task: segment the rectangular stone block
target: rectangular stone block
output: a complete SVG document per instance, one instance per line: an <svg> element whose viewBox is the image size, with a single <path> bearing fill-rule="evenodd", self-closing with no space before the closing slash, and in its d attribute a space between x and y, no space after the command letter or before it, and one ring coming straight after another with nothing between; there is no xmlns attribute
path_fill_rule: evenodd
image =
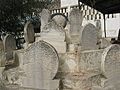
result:
<svg viewBox="0 0 120 90"><path fill-rule="evenodd" d="M58 53L66 53L66 42L60 41L58 39L58 42L55 38L55 40L46 39L48 40L44 39L43 40L50 44L55 48Z"/></svg>
<svg viewBox="0 0 120 90"><path fill-rule="evenodd" d="M85 50L87 51L82 51L80 54L80 59L79 63L80 61L79 66L80 70L87 71L91 73L99 74L100 73L101 65L101 59L103 50Z"/></svg>
<svg viewBox="0 0 120 90"><path fill-rule="evenodd" d="M91 89L94 90L118 90L116 89L114 88L116 87L110 86L104 88L99 86L95 86Z"/></svg>
<svg viewBox="0 0 120 90"><path fill-rule="evenodd" d="M28 87L28 90L30 89L30 90L57 90L59 88L59 80L41 80L41 82L37 82L36 84L35 82L27 82L27 84L22 85L22 87L26 88L25 90L27 90ZM29 84L28 84L29 83ZM31 88L31 89L30 88Z"/></svg>

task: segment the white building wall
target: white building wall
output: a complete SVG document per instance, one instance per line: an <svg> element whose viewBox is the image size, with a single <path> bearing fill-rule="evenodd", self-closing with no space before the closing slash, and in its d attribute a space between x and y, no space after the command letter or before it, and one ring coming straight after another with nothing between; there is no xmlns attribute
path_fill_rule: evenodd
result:
<svg viewBox="0 0 120 90"><path fill-rule="evenodd" d="M74 5L77 5L78 4L78 0L61 0L61 7L66 7Z"/></svg>
<svg viewBox="0 0 120 90"><path fill-rule="evenodd" d="M120 27L120 14L116 14L116 18L110 18L106 20L106 27L107 33L107 37L117 37L118 35L118 34Z"/></svg>

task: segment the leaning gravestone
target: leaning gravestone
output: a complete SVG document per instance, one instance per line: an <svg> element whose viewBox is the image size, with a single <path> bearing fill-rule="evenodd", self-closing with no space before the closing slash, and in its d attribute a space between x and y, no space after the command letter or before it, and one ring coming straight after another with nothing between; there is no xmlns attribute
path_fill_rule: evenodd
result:
<svg viewBox="0 0 120 90"><path fill-rule="evenodd" d="M52 14L51 18L59 25L63 27L64 28L65 28L67 23L68 19L64 14L60 13L55 13L57 14Z"/></svg>
<svg viewBox="0 0 120 90"><path fill-rule="evenodd" d="M3 41L4 49L5 53L7 51L12 51L16 49L16 41L13 35L6 35Z"/></svg>
<svg viewBox="0 0 120 90"><path fill-rule="evenodd" d="M99 46L97 45L98 37L98 31L97 31L95 26L92 24L87 24L83 29L82 33L80 37L80 41L81 49L84 50L94 50L98 49Z"/></svg>
<svg viewBox="0 0 120 90"><path fill-rule="evenodd" d="M43 31L43 29L45 26L46 24L47 26L49 19L50 21L50 11L47 9L43 9L41 13L41 31Z"/></svg>
<svg viewBox="0 0 120 90"><path fill-rule="evenodd" d="M43 41L38 41L40 42L33 43L30 47L29 46L26 50L24 54L23 60L24 59L22 68L24 69L26 76L23 80L22 82L22 86L25 87L40 89L51 90L55 90L58 85L59 81L57 80L53 80L57 72L58 68L58 63L59 63L58 59L58 55L55 49L49 44ZM55 88L53 89L50 88Z"/></svg>
<svg viewBox="0 0 120 90"><path fill-rule="evenodd" d="M78 35L79 34L82 23L83 19L82 14L79 9L73 8L75 9L72 9L69 16L70 26L70 31L71 35Z"/></svg>
<svg viewBox="0 0 120 90"><path fill-rule="evenodd" d="M36 40L34 39L35 37L34 38L35 35L33 26L29 20L25 25L24 28L24 36L26 43L32 43Z"/></svg>

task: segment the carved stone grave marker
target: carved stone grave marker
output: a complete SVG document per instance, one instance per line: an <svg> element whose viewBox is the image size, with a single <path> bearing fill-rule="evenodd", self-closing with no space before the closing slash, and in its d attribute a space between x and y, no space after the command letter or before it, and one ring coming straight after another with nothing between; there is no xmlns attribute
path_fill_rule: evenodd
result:
<svg viewBox="0 0 120 90"><path fill-rule="evenodd" d="M84 50L94 50L98 49L97 40L98 42L98 31L97 31L95 26L92 24L87 24L83 29L82 33L80 37L80 45L82 46L81 49Z"/></svg>
<svg viewBox="0 0 120 90"><path fill-rule="evenodd" d="M4 49L5 53L7 51L12 51L16 49L16 41L13 35L6 35L3 41Z"/></svg>
<svg viewBox="0 0 120 90"><path fill-rule="evenodd" d="M53 88L52 86L54 85L51 85L56 83L57 84L53 86L56 87L58 83L57 82L59 81L53 80L57 72L58 68L58 55L55 49L49 44L43 41L38 41L40 42L37 42L33 44L29 47L26 50L23 59L24 57L23 66L23 67L27 77L23 79L23 86L28 87L42 89L46 88L50 87L48 88ZM50 90L52 89L48 89L46 90Z"/></svg>
<svg viewBox="0 0 120 90"><path fill-rule="evenodd" d="M50 11L47 9L43 9L41 13L41 31L43 31L43 29L45 26L46 24L47 26L49 19L50 21Z"/></svg>
<svg viewBox="0 0 120 90"><path fill-rule="evenodd" d="M33 43L35 40L35 35L33 26L29 20L25 25L24 30L24 36L26 43Z"/></svg>
<svg viewBox="0 0 120 90"><path fill-rule="evenodd" d="M82 14L79 9L73 8L75 9L72 9L69 16L70 24L70 34L73 35L78 35L79 34L82 23L83 18L82 15Z"/></svg>

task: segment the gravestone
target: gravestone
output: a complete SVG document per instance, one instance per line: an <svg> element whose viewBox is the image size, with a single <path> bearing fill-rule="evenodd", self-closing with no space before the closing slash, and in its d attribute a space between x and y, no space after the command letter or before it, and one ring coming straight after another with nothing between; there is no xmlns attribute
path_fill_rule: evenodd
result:
<svg viewBox="0 0 120 90"><path fill-rule="evenodd" d="M95 26L94 25L89 23L89 24L86 25L83 29L82 33L80 37L80 41L81 49L84 50L95 50L99 48L98 44L97 46L98 36L98 32Z"/></svg>
<svg viewBox="0 0 120 90"><path fill-rule="evenodd" d="M71 39L71 43L79 43L79 38L82 28L82 23L83 19L82 14L79 9L75 8L73 9L72 9L69 16L70 26L70 31Z"/></svg>
<svg viewBox="0 0 120 90"><path fill-rule="evenodd" d="M13 51L16 50L16 41L13 35L8 35L10 34L6 35L3 41L4 50L4 54L2 58L3 59L2 62L4 62L4 65L8 65L9 63L13 61L14 56L13 55Z"/></svg>
<svg viewBox="0 0 120 90"><path fill-rule="evenodd" d="M13 35L6 35L3 41L4 49L5 52L12 51L16 49L16 41Z"/></svg>
<svg viewBox="0 0 120 90"><path fill-rule="evenodd" d="M24 28L24 36L26 43L29 43L27 44L32 43L35 41L35 35L33 26L29 20L25 25Z"/></svg>
<svg viewBox="0 0 120 90"><path fill-rule="evenodd" d="M110 46L104 49L96 50L86 50L81 52L80 63L80 69L83 70L81 69L88 71L86 70L91 70L92 72L95 71L99 73L102 71L102 72L104 76L109 78L115 75L116 77L116 74L120 73L119 68L120 68L119 63L120 65L119 61L120 63L119 57L120 59L120 54L119 56L120 50L119 51L120 47L119 45L110 45Z"/></svg>
<svg viewBox="0 0 120 90"><path fill-rule="evenodd" d="M56 23L64 28L65 28L67 23L68 19L64 14L60 13L55 13L57 14L53 14L51 17Z"/></svg>
<svg viewBox="0 0 120 90"><path fill-rule="evenodd" d="M101 65L103 74L108 78L110 78L116 76L118 74L119 76L120 72L120 46L118 45L111 45L105 49L102 56L102 60Z"/></svg>
<svg viewBox="0 0 120 90"><path fill-rule="evenodd" d="M119 85L120 81L119 78L120 78L119 74L120 76L120 46L118 45L110 45L110 46L104 49L98 50L86 50L81 52L80 55L80 59L79 68L81 72L83 71L85 71L83 72L87 74L87 77L85 75L85 79L86 78L88 78L88 75L91 81L92 85L94 85L104 87L108 87L112 85L119 89L120 89Z"/></svg>
<svg viewBox="0 0 120 90"><path fill-rule="evenodd" d="M40 42L33 43L30 47L29 46L26 50L23 57L23 64L22 68L23 68L26 75L27 76L23 79L22 84L23 87L34 88L39 89L52 90L56 90L54 89L58 88L59 84L59 80L53 80L57 72L58 68L59 61L58 60L58 55L55 49L49 44L43 41L38 41Z"/></svg>
<svg viewBox="0 0 120 90"><path fill-rule="evenodd" d="M41 13L41 30L42 32L45 26L46 25L47 25L50 19L50 11L47 9L43 9Z"/></svg>
<svg viewBox="0 0 120 90"><path fill-rule="evenodd" d="M44 29L40 34L41 38L40 36L40 39L45 41L49 43L56 49L58 53L65 53L66 51L66 46L65 37L65 33L62 27L58 26L55 22L56 21L52 21L48 23Z"/></svg>
<svg viewBox="0 0 120 90"><path fill-rule="evenodd" d="M70 25L70 29L71 35L78 35L79 32L82 24L82 20L83 20L82 14L79 9L74 8L74 9L71 10L69 17Z"/></svg>

